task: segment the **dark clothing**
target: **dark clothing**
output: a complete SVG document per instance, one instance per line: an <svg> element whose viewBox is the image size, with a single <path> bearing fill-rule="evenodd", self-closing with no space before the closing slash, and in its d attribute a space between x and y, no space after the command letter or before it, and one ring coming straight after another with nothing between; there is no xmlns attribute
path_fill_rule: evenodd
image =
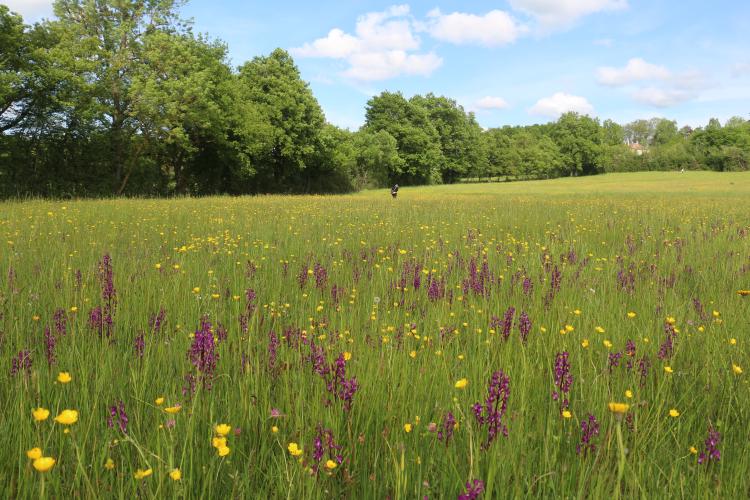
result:
<svg viewBox="0 0 750 500"><path fill-rule="evenodd" d="M398 189L399 189L398 185L394 185L391 189L391 194L393 198L395 198L397 197Z"/></svg>

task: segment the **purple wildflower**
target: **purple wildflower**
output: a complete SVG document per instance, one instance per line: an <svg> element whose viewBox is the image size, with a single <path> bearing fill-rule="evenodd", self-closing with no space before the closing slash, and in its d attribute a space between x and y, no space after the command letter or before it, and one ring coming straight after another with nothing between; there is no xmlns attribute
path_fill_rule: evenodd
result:
<svg viewBox="0 0 750 500"><path fill-rule="evenodd" d="M504 340L507 341L510 335L513 324L513 320L515 312L515 308L511 306L507 309L503 319L502 328L502 335Z"/></svg>
<svg viewBox="0 0 750 500"><path fill-rule="evenodd" d="M533 283L530 278L526 277L525 277L523 281L523 294L527 296L531 294L533 290Z"/></svg>
<svg viewBox="0 0 750 500"><path fill-rule="evenodd" d="M91 310L89 314L88 325L90 329L98 333L99 337L101 337L103 333L103 318L102 309L99 305Z"/></svg>
<svg viewBox="0 0 750 500"><path fill-rule="evenodd" d="M145 346L145 340L144 333L140 332L138 336L135 337L134 342L134 350L137 357L142 358L144 354Z"/></svg>
<svg viewBox="0 0 750 500"><path fill-rule="evenodd" d="M438 439L445 442L446 447L447 447L452 436L456 426L456 422L455 418L450 411L444 415L440 430L438 432Z"/></svg>
<svg viewBox="0 0 750 500"><path fill-rule="evenodd" d="M151 315L148 322L149 330L155 334L159 333L164 322L166 317L166 311L162 308L160 308L159 312Z"/></svg>
<svg viewBox="0 0 750 500"><path fill-rule="evenodd" d="M248 317L252 315L256 308L255 301L257 297L256 292L252 289L247 289L245 293L246 301L245 311Z"/></svg>
<svg viewBox="0 0 750 500"><path fill-rule="evenodd" d="M277 336L274 331L269 331L268 356L268 370L275 373L276 367L277 352L280 342Z"/></svg>
<svg viewBox="0 0 750 500"><path fill-rule="evenodd" d="M593 438L599 435L599 424L593 414L589 414L587 419L581 422L581 440L576 449L577 454L583 454L584 456L589 452L594 453L596 450L596 444L592 442Z"/></svg>
<svg viewBox="0 0 750 500"><path fill-rule="evenodd" d="M12 361L11 372L11 376L15 376L18 372L25 371L27 376L30 376L32 367L32 361L31 354L29 350L20 350L17 354Z"/></svg>
<svg viewBox="0 0 750 500"><path fill-rule="evenodd" d="M108 427L113 428L116 421L119 428L123 433L127 433L128 418L124 408L124 404L122 400L120 400L114 405L109 408L109 415L107 419Z"/></svg>
<svg viewBox="0 0 750 500"><path fill-rule="evenodd" d="M319 289L324 289L327 283L328 275L327 271L323 265L316 263L313 271L316 283L315 286Z"/></svg>
<svg viewBox="0 0 750 500"><path fill-rule="evenodd" d="M665 322L664 326L665 336L665 340L660 346L659 353L658 351L657 357L662 360L671 358L673 354L674 350L674 340L676 340L677 334L672 324Z"/></svg>
<svg viewBox="0 0 750 500"><path fill-rule="evenodd" d="M483 407L479 402L473 404L472 409L475 417L480 426L488 425L488 436L487 441L482 445L483 449L487 450L500 432L506 437L508 436L508 429L502 420L507 410L507 403L510 392L510 378L501 370L494 372L489 382L488 391L488 396Z"/></svg>
<svg viewBox="0 0 750 500"><path fill-rule="evenodd" d="M554 368L554 382L557 390L552 392L552 398L556 401L562 398L560 408L560 413L569 407L569 401L567 398L567 393L569 392L573 382L573 377L570 372L569 353L565 351L561 353L557 353Z"/></svg>
<svg viewBox="0 0 750 500"><path fill-rule="evenodd" d="M458 500L475 500L480 497L484 489L484 482L476 478L473 482L467 482L465 485L465 493L458 495Z"/></svg>
<svg viewBox="0 0 750 500"><path fill-rule="evenodd" d="M638 362L640 377L639 384L641 387L645 385L649 370L651 364L649 360L646 356L641 357Z"/></svg>
<svg viewBox="0 0 750 500"><path fill-rule="evenodd" d="M313 453L312 457L315 462L312 467L314 473L318 472L320 468L320 463L327 454L329 458L339 464L343 463L343 457L340 451L342 447L335 442L332 430L323 428L321 424L318 424L315 438L313 442Z"/></svg>
<svg viewBox="0 0 750 500"><path fill-rule="evenodd" d="M50 327L46 326L44 331L45 345L45 352L49 368L56 362L56 356L55 352L56 344L56 337L51 332Z"/></svg>
<svg viewBox="0 0 750 500"><path fill-rule="evenodd" d="M704 442L705 448L699 455L698 462L699 464L710 463L711 461L718 462L722 456L718 449L721 439L721 434L711 426L708 428L708 436Z"/></svg>
<svg viewBox="0 0 750 500"><path fill-rule="evenodd" d="M526 344L527 338L530 332L532 327L532 323L527 313L523 311L518 321L518 326L521 340L523 344Z"/></svg>
<svg viewBox="0 0 750 500"><path fill-rule="evenodd" d="M304 288L307 282L309 273L309 268L307 265L303 265L297 277L297 281L299 285L300 289Z"/></svg>
<svg viewBox="0 0 750 500"><path fill-rule="evenodd" d="M65 336L67 332L67 319L65 311L61 308L58 308L53 315L53 319L55 326L55 331L56 335L61 336Z"/></svg>
<svg viewBox="0 0 750 500"><path fill-rule="evenodd" d="M611 374L614 368L618 367L619 365L620 360L623 356L622 352L617 352L615 353L610 353L608 357L609 362L608 367L609 373Z"/></svg>
<svg viewBox="0 0 750 500"><path fill-rule="evenodd" d="M199 374L202 379L204 387L210 389L211 383L219 356L215 349L215 344L213 334L211 330L211 324L205 316L201 320L200 328L195 332L193 342L187 354L188 358Z"/></svg>

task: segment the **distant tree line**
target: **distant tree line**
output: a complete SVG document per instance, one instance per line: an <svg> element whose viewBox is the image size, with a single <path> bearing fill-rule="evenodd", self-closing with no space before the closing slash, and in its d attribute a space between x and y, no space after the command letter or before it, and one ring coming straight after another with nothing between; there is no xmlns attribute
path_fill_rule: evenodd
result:
<svg viewBox="0 0 750 500"><path fill-rule="evenodd" d="M750 170L750 121L734 117L722 126L716 119L695 130L665 119L640 120L624 125L567 112L552 124L482 129L473 115L452 99L431 94L406 98L399 92L384 92L367 102L365 123L356 133L327 123L320 106L288 53L281 49L231 68L224 43L196 34L178 14L179 0L55 0L56 19L28 26L5 6L0 4L0 196L78 196L344 192L393 184L453 183L465 178L546 178L616 171L692 169Z"/></svg>

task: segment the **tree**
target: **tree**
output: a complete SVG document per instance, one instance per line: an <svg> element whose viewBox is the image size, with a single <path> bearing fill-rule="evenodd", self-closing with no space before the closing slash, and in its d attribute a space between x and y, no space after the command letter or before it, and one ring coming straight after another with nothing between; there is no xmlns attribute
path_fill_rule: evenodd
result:
<svg viewBox="0 0 750 500"><path fill-rule="evenodd" d="M653 134L652 123L648 120L639 119L627 124L624 127L626 141L632 144L637 143L645 146L649 145Z"/></svg>
<svg viewBox="0 0 750 500"><path fill-rule="evenodd" d="M552 128L551 135L558 147L561 155L562 174L572 176L582 174L587 175L597 173L600 169L599 165L601 149L601 140L598 120L572 112L562 114Z"/></svg>
<svg viewBox="0 0 750 500"><path fill-rule="evenodd" d="M402 168L388 181L403 184L418 184L439 182L441 178L441 170L446 162L441 150L440 137L426 110L404 98L401 93L392 93L387 91L370 99L367 104L365 129L370 132L387 131L396 141Z"/></svg>
<svg viewBox="0 0 750 500"><path fill-rule="evenodd" d="M671 143L680 139L680 137L677 126L677 122L661 118L656 118L654 121L652 144L655 145L665 145Z"/></svg>
<svg viewBox="0 0 750 500"><path fill-rule="evenodd" d="M486 171L486 154L483 149L482 131L473 114L465 111L455 100L429 93L425 96L416 95L409 101L426 111L432 124L438 133L441 151L444 161L441 167L441 175L443 183L453 183L469 173L481 174Z"/></svg>
<svg viewBox="0 0 750 500"><path fill-rule="evenodd" d="M290 55L282 49L276 49L268 57L257 57L241 66L239 76L241 96L243 100L254 103L270 128L270 143L267 147L253 155L253 162L257 170L256 189L263 191L310 191L310 172L304 172L314 159L320 144L321 134L325 121L323 113L307 83L302 80L299 71Z"/></svg>

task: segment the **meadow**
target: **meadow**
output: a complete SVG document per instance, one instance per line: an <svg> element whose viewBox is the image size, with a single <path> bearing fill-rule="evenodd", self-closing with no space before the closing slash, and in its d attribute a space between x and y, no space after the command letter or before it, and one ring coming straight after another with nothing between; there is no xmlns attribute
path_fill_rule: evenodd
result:
<svg viewBox="0 0 750 500"><path fill-rule="evenodd" d="M396 201L384 190L344 196L266 196L160 200L32 201L0 203L0 429L0 496L11 498L137 497L156 498L468 498L550 497L733 498L750 496L750 417L748 341L750 310L750 175L746 173L669 172L607 175L528 182L402 188Z"/></svg>

